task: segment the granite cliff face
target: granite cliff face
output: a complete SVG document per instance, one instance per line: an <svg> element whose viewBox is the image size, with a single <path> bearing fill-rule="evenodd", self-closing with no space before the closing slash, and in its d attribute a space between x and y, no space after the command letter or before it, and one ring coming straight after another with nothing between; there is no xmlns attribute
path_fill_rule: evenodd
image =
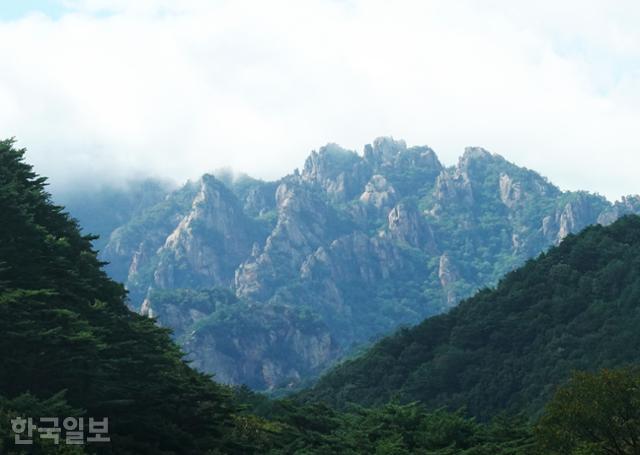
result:
<svg viewBox="0 0 640 455"><path fill-rule="evenodd" d="M154 285L160 288L195 288L211 286L229 287L233 282L235 270L238 266L251 252L254 238L259 238L259 228L256 222L245 214L237 198L220 182L210 175L205 175L198 184L198 189L187 215L182 218L175 229L166 239L163 246L156 252L159 260L154 273Z"/></svg>
<svg viewBox="0 0 640 455"><path fill-rule="evenodd" d="M318 372L355 347L400 327L449 309L477 289L493 284L504 274L570 234L592 223L609 224L625 213L640 213L640 197L627 197L614 204L597 195L581 192L564 192L533 171L523 169L481 148L467 148L456 166L444 167L429 147L409 147L402 141L379 137L361 155L332 144L311 153L302 169L276 182L208 175L171 193L112 232L102 258L110 262L110 273L128 285L132 307L158 318L159 323L172 328L198 368L217 374L218 379L264 389L295 384Z"/></svg>

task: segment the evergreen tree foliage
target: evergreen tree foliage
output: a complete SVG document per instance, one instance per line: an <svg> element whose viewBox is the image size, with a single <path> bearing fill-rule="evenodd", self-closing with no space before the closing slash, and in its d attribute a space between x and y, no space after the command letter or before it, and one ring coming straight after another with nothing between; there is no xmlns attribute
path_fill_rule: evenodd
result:
<svg viewBox="0 0 640 455"><path fill-rule="evenodd" d="M546 407L545 411L536 428L536 436L542 449L548 454L611 454L620 455L640 453L640 371L636 368L622 368L614 370L605 369L595 373L575 372L569 382L560 388Z"/></svg>
<svg viewBox="0 0 640 455"><path fill-rule="evenodd" d="M7 413L12 408L5 404L28 394L45 404L53 397L93 418L109 417L111 442L108 449L114 453L204 453L208 450L223 449L225 432L232 426L230 395L227 390L189 367L184 361L182 352L173 344L166 329L157 328L153 321L130 312L125 305L126 294L124 288L107 277L91 246L92 237L81 234L76 223L58 206L53 205L45 189L46 179L38 176L24 160L24 150L15 148L11 139L0 142L0 291L0 391L2 412Z"/></svg>
<svg viewBox="0 0 640 455"><path fill-rule="evenodd" d="M454 410L464 406L474 416L487 420L499 411L524 412L533 417L539 414L556 386L565 382L572 370L590 370L639 363L640 325L640 217L628 215L609 227L591 226L577 235L571 235L559 245L506 276L495 289L484 289L446 314L428 319L414 328L404 329L380 342L360 357L346 362L322 378L315 389L302 395L304 399L320 399L341 407L353 402L363 405L383 404L396 395L402 402L420 401L430 408L446 406Z"/></svg>

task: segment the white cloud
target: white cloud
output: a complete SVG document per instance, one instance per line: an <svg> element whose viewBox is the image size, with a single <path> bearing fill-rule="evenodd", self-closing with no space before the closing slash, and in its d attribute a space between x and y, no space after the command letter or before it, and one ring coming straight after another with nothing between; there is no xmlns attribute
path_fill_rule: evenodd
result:
<svg viewBox="0 0 640 455"><path fill-rule="evenodd" d="M640 117L640 5L635 1L527 2L499 1L313 1L238 2L193 0L69 1L70 10L56 21L39 14L0 24L0 136L15 135L29 150L29 159L57 185L131 176L138 173L172 176L180 180L225 165L261 177L276 178L300 166L310 150L330 141L358 150L378 135L390 135L433 147L445 163L452 164L466 145L480 145L545 174L564 188L596 190L611 197L640 192L635 170L640 163L638 128Z"/></svg>

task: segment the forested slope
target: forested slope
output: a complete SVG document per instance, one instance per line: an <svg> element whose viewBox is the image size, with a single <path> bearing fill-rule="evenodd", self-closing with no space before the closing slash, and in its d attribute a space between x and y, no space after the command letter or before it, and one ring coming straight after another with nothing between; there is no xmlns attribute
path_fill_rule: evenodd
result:
<svg viewBox="0 0 640 455"><path fill-rule="evenodd" d="M496 288L483 290L446 314L430 318L414 328L402 330L380 342L359 358L344 363L322 378L313 390L302 395L306 399L320 399L339 406L354 402L366 405L381 404L394 397L404 401L419 401L429 407L447 406L453 409L465 406L472 415L487 418L502 410L525 411L532 416L539 412L556 386L565 382L572 370L590 370L640 362L640 257L640 216L626 216L609 227L591 226L577 235L570 235L560 244L505 277Z"/></svg>
<svg viewBox="0 0 640 455"><path fill-rule="evenodd" d="M61 414L65 417L82 414L96 418L109 417L112 453L204 453L205 448L222 447L223 434L231 425L231 405L229 393L206 376L191 369L182 359L183 354L171 341L167 330L158 328L152 320L133 313L126 307L124 288L107 277L91 246L91 238L80 235L77 224L57 206L51 204L45 189L46 180L36 175L23 160L24 150L16 150L10 141L1 141L0 146L0 347L0 407L5 415L21 415L35 418Z"/></svg>

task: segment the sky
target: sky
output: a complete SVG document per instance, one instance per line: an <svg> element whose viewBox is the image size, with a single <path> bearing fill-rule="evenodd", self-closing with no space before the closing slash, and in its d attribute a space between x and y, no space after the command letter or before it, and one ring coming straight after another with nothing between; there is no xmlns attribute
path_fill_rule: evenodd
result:
<svg viewBox="0 0 640 455"><path fill-rule="evenodd" d="M501 1L497 0L417 1L338 0L272 1L162 0L0 0L0 138L15 137L38 172L49 177L53 189L81 189L88 185L122 182L130 178L153 176L182 181L225 166L260 178L275 179L301 166L310 152L331 141L361 153L364 145L380 135L403 139L410 145L429 145L446 165L454 165L466 146L481 146L517 164L536 170L564 189L586 189L617 200L621 195L640 193L640 2L633 0Z"/></svg>

